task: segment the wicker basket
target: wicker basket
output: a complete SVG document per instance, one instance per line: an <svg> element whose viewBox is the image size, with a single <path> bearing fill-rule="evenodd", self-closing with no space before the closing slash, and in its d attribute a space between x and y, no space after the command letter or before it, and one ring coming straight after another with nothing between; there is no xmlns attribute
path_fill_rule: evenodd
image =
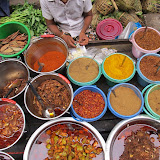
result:
<svg viewBox="0 0 160 160"><path fill-rule="evenodd" d="M95 2L96 8L101 14L106 15L110 13L114 10L114 7L111 1L109 0L96 0Z"/></svg>
<svg viewBox="0 0 160 160"><path fill-rule="evenodd" d="M142 3L142 7L144 8L142 8L145 13L149 12L156 13L160 13L160 0L143 0Z"/></svg>
<svg viewBox="0 0 160 160"><path fill-rule="evenodd" d="M127 26L128 23L132 21L134 22L138 22L143 25L143 23L141 19L134 13L131 13L123 12L119 18L118 19L122 24L124 27Z"/></svg>
<svg viewBox="0 0 160 160"><path fill-rule="evenodd" d="M141 2L140 0L115 0L117 5L120 10L124 11L128 11L133 10L137 12L142 11L142 7Z"/></svg>
<svg viewBox="0 0 160 160"><path fill-rule="evenodd" d="M100 21L100 13L95 13L97 14L94 14L92 19L91 26L93 29L96 29L97 26Z"/></svg>

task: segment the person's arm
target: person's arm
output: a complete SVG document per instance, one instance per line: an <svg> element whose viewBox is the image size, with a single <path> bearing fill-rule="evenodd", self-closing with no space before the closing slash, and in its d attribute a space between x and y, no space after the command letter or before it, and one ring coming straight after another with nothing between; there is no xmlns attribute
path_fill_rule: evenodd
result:
<svg viewBox="0 0 160 160"><path fill-rule="evenodd" d="M92 10L88 11L90 12L84 13L84 24L82 29L79 35L79 44L82 45L87 45L89 40L89 39L86 35L85 33L91 23L93 15L92 12Z"/></svg>
<svg viewBox="0 0 160 160"><path fill-rule="evenodd" d="M68 46L69 47L73 48L74 47L75 49L76 45L75 47L75 42L71 36L70 35L66 35L58 29L58 28L55 22L53 21L55 20L49 20L45 19L46 21L46 23L48 27L51 31L52 32L57 36L61 37L67 44Z"/></svg>

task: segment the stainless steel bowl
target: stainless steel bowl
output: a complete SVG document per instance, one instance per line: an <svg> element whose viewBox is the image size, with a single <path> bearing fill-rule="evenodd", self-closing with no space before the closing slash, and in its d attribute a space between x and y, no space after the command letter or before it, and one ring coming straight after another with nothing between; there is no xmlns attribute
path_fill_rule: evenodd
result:
<svg viewBox="0 0 160 160"><path fill-rule="evenodd" d="M5 60L0 62L0 72L1 76L0 81L0 92L2 92L2 89L6 86L9 81L12 81L16 79L21 79L21 78L26 80L27 81L29 80L30 76L29 70L28 69L24 63L19 60L13 59L8 59L10 60ZM23 90L19 92L19 93L9 99L13 99L19 96L25 89L27 85L23 88ZM1 96L0 98L2 98Z"/></svg>
<svg viewBox="0 0 160 160"><path fill-rule="evenodd" d="M5 157L6 159L4 159L4 160L14 160L14 158L10 156L10 155L4 152L0 152L0 160L2 156L3 158ZM3 159L2 159L3 160Z"/></svg>
<svg viewBox="0 0 160 160"><path fill-rule="evenodd" d="M20 111L23 117L23 123L24 121L23 126L23 127L21 132L18 138L10 145L4 148L0 149L1 151L4 150L5 150L11 147L17 143L22 136L24 132L26 124L25 119L25 115L22 109L19 104L18 104L13 100L5 98L1 98L0 101L0 105L7 104L16 105Z"/></svg>
<svg viewBox="0 0 160 160"><path fill-rule="evenodd" d="M69 109L72 103L73 99L73 90L71 85L68 79L63 76L63 75L56 73L50 74L52 73L42 73L44 74L40 74L35 77L31 80L31 84L35 87L33 88L37 88L40 84L46 80L52 79L56 80L62 84L66 87L70 94L71 100L70 98L70 103L66 110L61 114L55 117L51 118L46 118L40 117L32 106L33 106L33 103L34 95L30 87L28 85L26 88L24 95L24 103L26 108L31 115L39 119L44 120L52 120L56 118L58 118L65 114Z"/></svg>
<svg viewBox="0 0 160 160"><path fill-rule="evenodd" d="M49 121L44 124L37 129L32 135L29 140L25 148L23 156L23 160L29 160L29 156L32 146L33 145L35 141L41 133L53 125L60 122L61 123L65 122L69 122L77 124L79 124L85 127L95 135L102 147L102 148L104 152L105 146L105 142L103 138L99 132L90 124L86 122L81 122L77 121L70 117L65 117L57 119L56 119L52 121Z"/></svg>
<svg viewBox="0 0 160 160"><path fill-rule="evenodd" d="M114 142L116 138L122 130L126 128L131 125L136 124L146 124L151 126L157 129L160 129L160 121L158 120L153 119L146 115L139 115L135 117L127 120L123 120L118 123L112 130L110 133L106 142L106 146L105 150L106 156L106 160L113 160L111 155L112 153L112 149Z"/></svg>
<svg viewBox="0 0 160 160"><path fill-rule="evenodd" d="M33 73L37 74L41 73L41 72L34 70L34 63L43 55L47 52L50 51L58 51L64 53L64 54L66 57L66 59L64 63L58 68L52 71L48 72L42 72L45 73L55 72L60 72L65 68L66 60L67 62L68 52L68 47L65 41L62 39L56 36L53 38L39 38L32 42L28 48L25 52L24 55L24 59L27 66ZM54 63L54 60L53 61Z"/></svg>

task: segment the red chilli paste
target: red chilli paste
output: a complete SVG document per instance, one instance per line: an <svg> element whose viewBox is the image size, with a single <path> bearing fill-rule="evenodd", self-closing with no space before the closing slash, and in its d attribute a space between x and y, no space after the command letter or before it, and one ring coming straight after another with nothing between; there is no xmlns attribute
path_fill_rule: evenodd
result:
<svg viewBox="0 0 160 160"><path fill-rule="evenodd" d="M101 114L104 109L105 105L105 104L104 100L101 94L94 92L93 92L89 90L85 90L76 95L73 101L73 107L76 113L80 116L84 118L94 118Z"/></svg>

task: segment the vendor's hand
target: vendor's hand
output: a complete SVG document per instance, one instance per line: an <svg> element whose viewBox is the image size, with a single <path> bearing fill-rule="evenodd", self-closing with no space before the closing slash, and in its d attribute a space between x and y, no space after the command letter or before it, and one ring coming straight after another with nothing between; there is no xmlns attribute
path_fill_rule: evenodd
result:
<svg viewBox="0 0 160 160"><path fill-rule="evenodd" d="M76 48L76 44L75 46L76 43L73 38L69 35L63 35L62 39L63 37L63 39L67 44L69 48Z"/></svg>
<svg viewBox="0 0 160 160"><path fill-rule="evenodd" d="M87 45L89 41L89 39L86 35L85 33L81 32L79 36L79 44L82 45Z"/></svg>

